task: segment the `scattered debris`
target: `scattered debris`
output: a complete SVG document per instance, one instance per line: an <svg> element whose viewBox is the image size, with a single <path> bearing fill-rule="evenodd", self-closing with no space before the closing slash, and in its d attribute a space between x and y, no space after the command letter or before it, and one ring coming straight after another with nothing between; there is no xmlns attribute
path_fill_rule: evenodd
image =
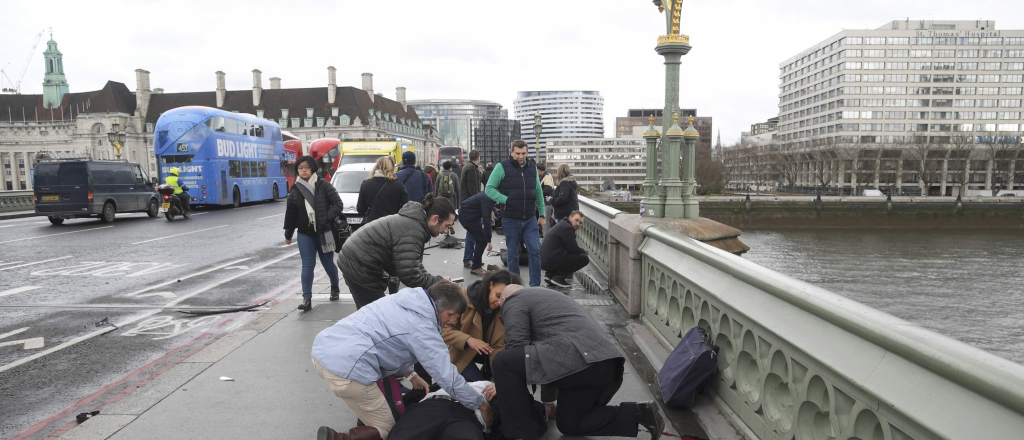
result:
<svg viewBox="0 0 1024 440"><path fill-rule="evenodd" d="M194 315L210 315L231 313L245 311L250 311L268 304L271 300L267 300L258 304L257 304L227 309L194 311L186 310L179 310L178 313Z"/></svg>
<svg viewBox="0 0 1024 440"><path fill-rule="evenodd" d="M111 326L114 330L120 328L114 324L110 322L108 317L106 317L101 320L95 323L95 327Z"/></svg>
<svg viewBox="0 0 1024 440"><path fill-rule="evenodd" d="M96 410L91 412L81 413L76 416L76 421L80 424L84 422L90 418L100 414L100 410Z"/></svg>
<svg viewBox="0 0 1024 440"><path fill-rule="evenodd" d="M219 379L222 381L234 381L234 379L226 376L221 376Z"/></svg>

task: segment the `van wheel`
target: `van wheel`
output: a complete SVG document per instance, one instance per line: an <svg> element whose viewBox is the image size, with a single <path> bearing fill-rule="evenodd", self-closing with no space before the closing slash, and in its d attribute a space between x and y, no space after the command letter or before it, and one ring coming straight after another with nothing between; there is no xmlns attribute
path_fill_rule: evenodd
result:
<svg viewBox="0 0 1024 440"><path fill-rule="evenodd" d="M239 190L236 186L233 191L233 195L232 204L234 208L238 208L239 207L241 202L240 197L240 192Z"/></svg>
<svg viewBox="0 0 1024 440"><path fill-rule="evenodd" d="M276 201L280 199L279 189L277 184L275 183L273 186L273 190L272 201Z"/></svg>
<svg viewBox="0 0 1024 440"><path fill-rule="evenodd" d="M51 224L56 225L62 225L65 219L61 217L57 217L51 216L48 218Z"/></svg>
<svg viewBox="0 0 1024 440"><path fill-rule="evenodd" d="M148 208L147 213L148 217L153 218L157 217L159 212L159 206L156 199L151 199Z"/></svg>
<svg viewBox="0 0 1024 440"><path fill-rule="evenodd" d="M115 218L115 205L111 202L107 202L104 206L101 214L100 219L103 223L112 223Z"/></svg>

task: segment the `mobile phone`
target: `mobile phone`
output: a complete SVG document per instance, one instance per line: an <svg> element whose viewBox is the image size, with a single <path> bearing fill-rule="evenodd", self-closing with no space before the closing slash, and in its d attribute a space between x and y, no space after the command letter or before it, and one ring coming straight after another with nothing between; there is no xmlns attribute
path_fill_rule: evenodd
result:
<svg viewBox="0 0 1024 440"><path fill-rule="evenodd" d="M464 277L454 277L456 278L451 278L450 281L454 283L461 283L464 281Z"/></svg>

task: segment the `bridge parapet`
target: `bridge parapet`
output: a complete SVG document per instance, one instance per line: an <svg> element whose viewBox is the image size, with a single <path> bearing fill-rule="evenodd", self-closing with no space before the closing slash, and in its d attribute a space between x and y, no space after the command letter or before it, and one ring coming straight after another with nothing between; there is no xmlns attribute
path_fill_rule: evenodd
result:
<svg viewBox="0 0 1024 440"><path fill-rule="evenodd" d="M0 193L0 212L21 211L34 209L33 192L31 191L4 191Z"/></svg>
<svg viewBox="0 0 1024 440"><path fill-rule="evenodd" d="M602 217L596 202L580 198L587 217L580 239L593 256L600 252L592 246L609 246L604 255L612 255L601 269L609 279L609 287L628 310L632 298L640 301L639 319L671 350L687 330L697 325L706 329L720 349L719 372L712 387L717 404L727 409L735 424L760 439L863 439L894 440L917 439L1021 438L1024 427L1024 366L1012 362L814 286L773 271L732 254L620 212ZM595 236L599 231L618 230L620 224L636 223L643 238L633 243ZM631 271L616 265L638 264L635 276L620 276ZM615 258L625 248L637 258Z"/></svg>

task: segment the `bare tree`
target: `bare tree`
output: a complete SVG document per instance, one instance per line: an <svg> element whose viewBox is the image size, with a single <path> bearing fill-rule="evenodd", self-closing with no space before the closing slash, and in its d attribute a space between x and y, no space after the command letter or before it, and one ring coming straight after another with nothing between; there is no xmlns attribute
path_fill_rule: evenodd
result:
<svg viewBox="0 0 1024 440"><path fill-rule="evenodd" d="M779 148L771 152L770 157L770 161L772 165L774 173L778 174L780 184L785 183L788 192L792 192L797 182L800 169L798 160L798 155L785 152Z"/></svg>
<svg viewBox="0 0 1024 440"><path fill-rule="evenodd" d="M739 176L743 164L742 162L743 156L740 151L740 144L737 144L724 148L722 154L723 164L722 165L723 178L727 187L731 183Z"/></svg>
<svg viewBox="0 0 1024 440"><path fill-rule="evenodd" d="M879 181L887 187L890 195L899 195L897 191L894 191L896 185L902 178L904 149L899 144L890 148L882 149L880 153L879 166Z"/></svg>
<svg viewBox="0 0 1024 440"><path fill-rule="evenodd" d="M922 192L922 196L928 196L929 189L934 185L940 183L942 176L942 168L941 164L947 153L944 148L935 148L927 142L927 138L923 136L909 136L904 146L904 150L908 159L908 163L904 165L906 169L912 169L916 171L923 186Z"/></svg>
<svg viewBox="0 0 1024 440"><path fill-rule="evenodd" d="M1021 143L1020 132L1012 135L990 136L981 137L979 144L983 155L991 169L991 178L992 196L996 195L1002 190L1007 188L1013 182L1015 168L1014 163L1019 158L1024 147Z"/></svg>
<svg viewBox="0 0 1024 440"><path fill-rule="evenodd" d="M947 174L952 174L956 180L960 187L959 194L964 198L967 194L967 190L970 174L970 161L975 154L977 147L975 136L967 132L947 132L946 136L936 137L932 137L933 142L940 142L944 141L948 147L949 158L947 168Z"/></svg>
<svg viewBox="0 0 1024 440"><path fill-rule="evenodd" d="M751 179L755 187L755 195L760 193L762 186L767 182L771 169L771 163L768 156L761 145L749 144L744 147L746 155L747 167L749 171Z"/></svg>
<svg viewBox="0 0 1024 440"><path fill-rule="evenodd" d="M812 176L819 188L819 193L824 195L831 184L838 174L839 168L837 162L839 156L836 151L840 148L830 137L822 140L818 140L814 142L807 152Z"/></svg>
<svg viewBox="0 0 1024 440"><path fill-rule="evenodd" d="M855 191L853 195L862 194L864 189L875 184L876 177L878 177L878 159L879 150L865 148L859 144L850 144L836 150L840 157L846 164L846 170L850 172L855 178Z"/></svg>

